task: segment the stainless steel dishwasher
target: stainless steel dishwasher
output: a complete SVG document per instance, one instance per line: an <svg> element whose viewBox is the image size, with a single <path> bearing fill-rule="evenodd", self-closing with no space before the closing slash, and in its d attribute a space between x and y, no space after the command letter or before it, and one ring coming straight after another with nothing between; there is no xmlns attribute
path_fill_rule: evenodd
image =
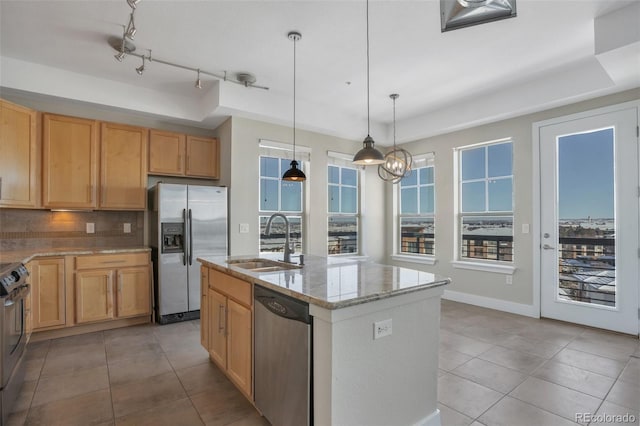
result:
<svg viewBox="0 0 640 426"><path fill-rule="evenodd" d="M311 389L311 326L312 318L309 314L308 304L255 284L254 295L255 302L254 327L254 392L256 406L267 420L274 426L299 426L312 424L310 413L312 412Z"/></svg>

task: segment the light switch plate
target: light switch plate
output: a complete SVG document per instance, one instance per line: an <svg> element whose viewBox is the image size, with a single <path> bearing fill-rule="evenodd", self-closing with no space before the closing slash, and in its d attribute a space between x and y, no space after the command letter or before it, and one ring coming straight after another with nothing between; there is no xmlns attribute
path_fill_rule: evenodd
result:
<svg viewBox="0 0 640 426"><path fill-rule="evenodd" d="M374 322L374 340L387 336L392 335L392 319L387 319L382 321Z"/></svg>
<svg viewBox="0 0 640 426"><path fill-rule="evenodd" d="M239 226L239 232L242 233L249 233L249 224L247 223L240 223Z"/></svg>
<svg viewBox="0 0 640 426"><path fill-rule="evenodd" d="M86 233L90 234L95 233L95 224L93 223L86 223Z"/></svg>
<svg viewBox="0 0 640 426"><path fill-rule="evenodd" d="M131 223L124 223L123 228L123 232L126 233L131 233Z"/></svg>
<svg viewBox="0 0 640 426"><path fill-rule="evenodd" d="M528 234L530 231L530 225L528 224L522 224L522 233L524 234Z"/></svg>

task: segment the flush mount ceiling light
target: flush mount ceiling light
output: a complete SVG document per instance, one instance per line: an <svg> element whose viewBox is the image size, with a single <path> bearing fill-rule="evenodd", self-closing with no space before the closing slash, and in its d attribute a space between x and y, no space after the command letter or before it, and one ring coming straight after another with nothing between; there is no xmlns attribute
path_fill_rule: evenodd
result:
<svg viewBox="0 0 640 426"><path fill-rule="evenodd" d="M401 148L397 148L396 143L396 110L395 106L396 100L399 96L398 94L392 94L388 96L393 100L393 150L387 153L384 157L384 162L378 166L378 173L380 178L388 182L397 183L411 174L412 157L409 152Z"/></svg>
<svg viewBox="0 0 640 426"><path fill-rule="evenodd" d="M441 24L441 28L442 32L499 20L516 16L516 0L440 0Z"/></svg>
<svg viewBox="0 0 640 426"><path fill-rule="evenodd" d="M301 33L292 30L288 35L289 40L293 41L293 118L293 158L290 164L290 169L287 170L282 177L282 180L289 181L301 182L306 180L306 176L302 170L298 169L298 163L295 159L296 128L295 125L295 111L296 89L296 44L301 38Z"/></svg>
<svg viewBox="0 0 640 426"><path fill-rule="evenodd" d="M110 36L107 40L108 44L117 52L114 56L119 62L123 62L127 55L133 56L143 59L143 66L136 68L136 72L141 75L144 70L144 60L157 63L198 73L198 78L196 82L196 87L200 89L202 85L200 77L201 74L210 76L221 80L230 82L250 88L256 88L266 90L270 88L255 84L257 80L253 74L245 72L234 73L232 77L228 77L227 71L217 73L206 71L196 67L192 67L168 61L151 57L150 48L148 56L135 52L136 46L127 39L133 40L137 30L134 23L134 13L141 0L125 0L132 10L129 17L129 22L127 26L123 26L124 30L122 37L114 36Z"/></svg>
<svg viewBox="0 0 640 426"><path fill-rule="evenodd" d="M367 64L367 135L363 142L363 148L357 152L353 159L353 164L362 165L374 165L384 163L384 155L374 147L374 141L370 134L370 122L369 83L369 5L369 1L367 0L366 3L366 28L367 32L366 37L367 46L366 50Z"/></svg>

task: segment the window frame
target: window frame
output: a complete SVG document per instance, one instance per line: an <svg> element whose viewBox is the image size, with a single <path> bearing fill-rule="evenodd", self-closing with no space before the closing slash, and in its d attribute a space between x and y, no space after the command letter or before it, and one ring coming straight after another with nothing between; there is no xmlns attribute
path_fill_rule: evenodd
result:
<svg viewBox="0 0 640 426"><path fill-rule="evenodd" d="M361 254L361 234L360 230L361 224L361 183L362 179L361 174L361 168L356 166L342 164L340 161L331 161L332 154L329 152L329 160L326 167L327 177L326 181L327 185L327 256L356 256ZM355 218L356 222L356 237L355 235L356 250L352 252L346 252L330 253L331 244L330 227L331 220L334 218ZM344 212L342 202L343 188L348 188L355 189L356 193L356 199L355 212ZM343 183L343 170L351 170L355 172L356 182L355 186ZM331 206L330 199L332 187L337 188L339 196L338 205L338 211L331 211ZM333 167L338 169L338 183L332 183L330 180L330 169ZM340 159L343 157L335 153L335 158Z"/></svg>

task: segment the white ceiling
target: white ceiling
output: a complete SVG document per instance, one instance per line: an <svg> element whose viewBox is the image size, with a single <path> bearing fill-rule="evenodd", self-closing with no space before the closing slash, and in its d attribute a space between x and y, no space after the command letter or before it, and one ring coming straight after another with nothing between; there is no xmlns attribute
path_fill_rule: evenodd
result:
<svg viewBox="0 0 640 426"><path fill-rule="evenodd" d="M297 44L297 127L360 140L366 135L366 26L364 1L235 1L141 0L135 13L137 52L151 49L153 57L217 73L247 71L256 74L257 84L270 87L268 92L203 77L204 90L194 89L195 73L149 62L142 77L133 70L142 60L129 56L121 63L115 60L106 38L121 34L130 10L125 0L43 1L0 1L2 63L0 85L4 88L102 104L212 127L233 113L288 125L292 124L293 44L286 36L290 30L299 30L303 37ZM370 1L371 116L373 137L380 144L389 145L392 104L388 94L397 93L398 140L405 141L640 86L640 41L634 28L616 26L616 20L632 18L640 28L639 0L517 0L517 17L443 33L440 29L439 1ZM619 32L630 33L601 52L596 52L596 39L612 37ZM594 30L594 19L608 14L614 18L598 32Z"/></svg>

